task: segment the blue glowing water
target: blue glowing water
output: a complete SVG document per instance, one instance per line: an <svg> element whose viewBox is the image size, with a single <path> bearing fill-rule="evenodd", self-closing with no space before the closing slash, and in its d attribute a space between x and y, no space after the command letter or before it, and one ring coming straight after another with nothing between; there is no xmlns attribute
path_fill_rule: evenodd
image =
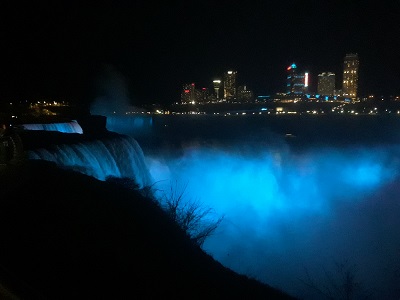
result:
<svg viewBox="0 0 400 300"><path fill-rule="evenodd" d="M215 236L205 241L204 249L220 262L236 271L253 277L307 299L316 299L299 279L304 279L307 272L323 282L326 278L325 270L335 272L334 262L348 261L358 267L357 277L365 290L356 291L363 296L368 288L375 289L376 297L391 299L400 283L398 272L400 268L400 183L399 177L400 151L400 136L395 128L400 128L400 117L376 117L362 116L358 118L335 116L267 118L256 116L233 117L189 116L166 116L153 119L152 135L140 140L153 179L160 190L168 191L171 185L176 185L183 190L187 199L198 200L225 217Z"/></svg>
<svg viewBox="0 0 400 300"><path fill-rule="evenodd" d="M40 159L55 162L58 166L67 167L88 175L92 176L100 180L105 180L110 176L122 178L130 178L135 180L139 187L149 186L152 182L144 157L142 149L134 138L123 135L105 139L72 144L53 145L47 148L43 148L29 151L28 155L30 159Z"/></svg>
<svg viewBox="0 0 400 300"><path fill-rule="evenodd" d="M21 125L24 130L37 130L52 131L56 131L64 133L78 133L82 135L83 131L81 127L77 121L70 121L72 122L60 123L39 124L23 124Z"/></svg>
<svg viewBox="0 0 400 300"><path fill-rule="evenodd" d="M31 158L52 160L61 165L72 167L103 180L109 175L135 178L142 186L153 184L160 194L170 190L171 185L182 191L187 200L197 200L214 209L217 215L225 216L215 235L206 240L204 249L224 265L236 271L253 277L305 299L320 299L299 280L306 278L307 271L318 282L325 285L327 271L335 281L338 277L333 263L346 261L357 266L357 279L363 289L356 292L361 296L372 291L377 299L398 299L400 282L400 178L399 174L400 158L400 118L376 116L228 116L192 116L155 116L151 118L125 117L114 118L107 122L107 129L132 136L83 144L58 146L51 149L42 149L31 153Z"/></svg>

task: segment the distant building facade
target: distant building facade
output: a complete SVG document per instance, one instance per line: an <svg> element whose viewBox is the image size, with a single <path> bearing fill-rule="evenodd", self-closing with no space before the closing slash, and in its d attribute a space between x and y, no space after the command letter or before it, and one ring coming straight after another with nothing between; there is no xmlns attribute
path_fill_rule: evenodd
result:
<svg viewBox="0 0 400 300"><path fill-rule="evenodd" d="M359 61L358 54L354 53L346 54L344 59L343 72L343 80L342 91L343 97L352 98L354 101L357 97L358 83Z"/></svg>
<svg viewBox="0 0 400 300"><path fill-rule="evenodd" d="M334 92L334 96L342 96L342 90L340 89L335 89Z"/></svg>
<svg viewBox="0 0 400 300"><path fill-rule="evenodd" d="M220 96L219 97L219 92L221 85L221 80L217 79L215 80L213 80L213 84L214 92L216 99L219 100Z"/></svg>
<svg viewBox="0 0 400 300"><path fill-rule="evenodd" d="M288 67L287 68L287 73L286 94L289 95L302 95L306 93L308 89L309 72L301 73L299 73L297 69L297 65L294 63Z"/></svg>
<svg viewBox="0 0 400 300"><path fill-rule="evenodd" d="M210 99L210 96L209 89L205 87L203 87L200 91L199 96L200 96L198 100L197 98L197 102L203 103L207 103Z"/></svg>
<svg viewBox="0 0 400 300"><path fill-rule="evenodd" d="M187 104L191 103L193 104L197 102L197 95L195 87L195 83L192 83L188 84L184 84L181 93L181 103L183 104Z"/></svg>
<svg viewBox="0 0 400 300"><path fill-rule="evenodd" d="M239 102L252 102L254 99L253 92L250 90L248 90L246 85L242 86L239 86L237 92L237 98Z"/></svg>
<svg viewBox="0 0 400 300"><path fill-rule="evenodd" d="M231 100L235 100L237 96L237 71L227 71L224 75L224 80L223 84L224 88L224 97L227 101Z"/></svg>
<svg viewBox="0 0 400 300"><path fill-rule="evenodd" d="M318 74L318 80L317 93L321 95L332 96L336 95L335 94L335 74L330 72L324 72L320 74Z"/></svg>

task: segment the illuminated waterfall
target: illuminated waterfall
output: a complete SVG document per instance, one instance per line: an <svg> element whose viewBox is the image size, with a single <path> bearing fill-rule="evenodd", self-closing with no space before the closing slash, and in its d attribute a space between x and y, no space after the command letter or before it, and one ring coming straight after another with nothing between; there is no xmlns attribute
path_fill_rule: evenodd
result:
<svg viewBox="0 0 400 300"><path fill-rule="evenodd" d="M70 121L72 122L60 123L39 124L22 124L22 128L26 130L37 130L52 131L56 131L64 133L74 133L83 134L83 131L81 127L77 121Z"/></svg>
<svg viewBox="0 0 400 300"><path fill-rule="evenodd" d="M135 139L131 137L118 135L111 138L73 144L52 145L48 147L29 151L28 155L30 159L37 159L55 162L58 166L66 167L96 178L100 180L104 180L109 176L134 179L140 188L151 184L151 177L145 162L143 151Z"/></svg>

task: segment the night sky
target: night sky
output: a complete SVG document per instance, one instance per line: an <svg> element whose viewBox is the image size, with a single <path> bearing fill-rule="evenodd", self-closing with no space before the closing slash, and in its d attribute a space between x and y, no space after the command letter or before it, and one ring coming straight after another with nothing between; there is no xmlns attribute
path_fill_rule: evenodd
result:
<svg viewBox="0 0 400 300"><path fill-rule="evenodd" d="M95 99L101 84L116 76L134 105L149 103L170 103L178 100L183 83L195 82L199 87L210 87L210 83L229 69L237 69L239 84L244 84L258 96L283 91L285 84L285 67L295 61L300 71L309 71L311 75L311 90L316 90L317 73L328 71L335 72L340 83L343 59L346 53L358 52L360 60L360 94L392 95L400 93L400 61L399 57L400 41L400 1L181 1L125 1L103 2L90 5L55 0L51 5L32 3L28 5L2 4L1 31L2 48L0 101L7 102L11 100L60 99L89 103Z"/></svg>

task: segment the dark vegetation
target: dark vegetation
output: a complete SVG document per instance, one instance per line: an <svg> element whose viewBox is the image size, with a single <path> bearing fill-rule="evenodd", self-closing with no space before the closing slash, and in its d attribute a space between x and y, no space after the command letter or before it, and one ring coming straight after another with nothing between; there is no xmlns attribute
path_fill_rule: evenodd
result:
<svg viewBox="0 0 400 300"><path fill-rule="evenodd" d="M357 271L357 266L346 260L342 262L334 262L334 268L330 270L323 268L323 276L320 278L313 278L307 269L305 271L305 278L300 280L308 290L312 292L320 298L323 299L333 300L338 299L346 300L355 299L375 299L376 293L372 287L366 288L365 284L359 281Z"/></svg>
<svg viewBox="0 0 400 300"><path fill-rule="evenodd" d="M171 186L169 193L166 193L158 200L169 217L185 232L193 242L201 247L207 238L214 234L215 231L223 220L223 216L215 216L215 211L211 208L206 206L197 200L185 199L185 195L186 185L180 192L177 188L176 183L175 186Z"/></svg>
<svg viewBox="0 0 400 300"><path fill-rule="evenodd" d="M114 180L103 182L82 174L67 170L63 170L50 163L39 161L31 161L15 166L1 166L0 175L1 196L0 201L0 298L12 299L12 294L21 299L98 299L169 298L246 299L292 299L282 292L248 277L238 274L223 266L200 248L177 223L173 221L155 201L146 197L138 190L128 188Z"/></svg>

